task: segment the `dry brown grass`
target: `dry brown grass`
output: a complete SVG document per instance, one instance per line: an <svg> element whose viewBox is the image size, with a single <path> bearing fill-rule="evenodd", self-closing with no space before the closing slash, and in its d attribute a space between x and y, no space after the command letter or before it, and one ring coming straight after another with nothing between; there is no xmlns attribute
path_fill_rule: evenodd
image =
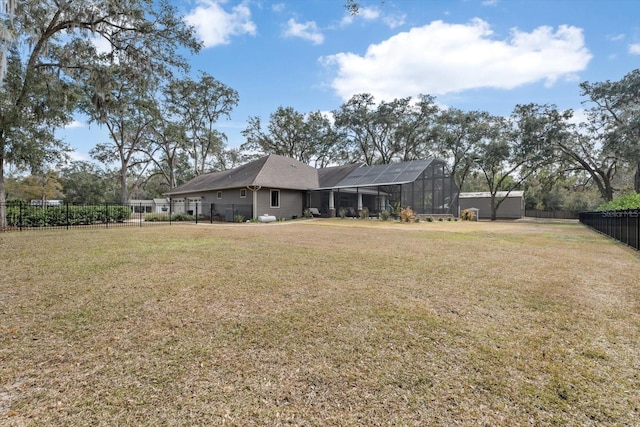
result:
<svg viewBox="0 0 640 427"><path fill-rule="evenodd" d="M316 425L634 425L640 418L640 255L578 225L552 224L441 222L412 224L354 220L314 220L280 224L192 225L87 231L52 231L0 234L1 277L0 284L0 419L1 425Z"/></svg>

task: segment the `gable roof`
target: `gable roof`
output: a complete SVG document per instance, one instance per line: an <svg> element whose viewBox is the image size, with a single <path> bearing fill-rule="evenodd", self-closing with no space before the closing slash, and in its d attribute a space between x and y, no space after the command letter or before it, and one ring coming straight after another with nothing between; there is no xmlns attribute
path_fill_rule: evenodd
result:
<svg viewBox="0 0 640 427"><path fill-rule="evenodd" d="M188 182L177 187L167 193L169 195L179 195L191 193L222 190L252 186L271 188L298 190L318 190L365 187L403 184L415 181L422 172L432 163L434 159L417 160L399 163L369 166L362 164L352 164L318 169L291 158L272 154L230 170L209 173L198 176Z"/></svg>
<svg viewBox="0 0 640 427"><path fill-rule="evenodd" d="M318 174L317 169L291 158L272 154L232 169L200 175L168 192L169 195L175 195L198 192L256 186L287 189L302 190L318 187Z"/></svg>

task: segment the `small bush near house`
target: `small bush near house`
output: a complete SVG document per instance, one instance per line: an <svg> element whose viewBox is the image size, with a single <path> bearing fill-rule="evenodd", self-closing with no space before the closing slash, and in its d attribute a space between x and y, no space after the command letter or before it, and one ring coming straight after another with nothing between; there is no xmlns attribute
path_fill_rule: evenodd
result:
<svg viewBox="0 0 640 427"><path fill-rule="evenodd" d="M466 209L461 212L460 219L463 221L473 221L476 219L476 215L474 211L467 209Z"/></svg>
<svg viewBox="0 0 640 427"><path fill-rule="evenodd" d="M156 213L154 214L146 214L144 218L145 221L150 222L165 222L169 221L169 214L164 214Z"/></svg>
<svg viewBox="0 0 640 427"><path fill-rule="evenodd" d="M308 219L314 217L309 209L305 209L303 213L303 217Z"/></svg>
<svg viewBox="0 0 640 427"><path fill-rule="evenodd" d="M347 212L347 210L343 208L341 208L338 213L339 217L342 219L346 218Z"/></svg>
<svg viewBox="0 0 640 427"><path fill-rule="evenodd" d="M414 211L410 207L406 207L401 209L399 214L401 222L411 222L415 221L416 216Z"/></svg>
<svg viewBox="0 0 640 427"><path fill-rule="evenodd" d="M427 221L429 222L433 222L434 218L433 220L433 217L429 216L428 218L427 216Z"/></svg>
<svg viewBox="0 0 640 427"><path fill-rule="evenodd" d="M379 219L383 221L387 221L391 217L391 213L385 210L384 210L379 213Z"/></svg>
<svg viewBox="0 0 640 427"><path fill-rule="evenodd" d="M194 217L192 215L184 214L174 214L171 218L172 221L180 222L185 221L183 222L194 221Z"/></svg>
<svg viewBox="0 0 640 427"><path fill-rule="evenodd" d="M360 219L369 219L369 211L366 207L361 210L360 209L359 215Z"/></svg>
<svg viewBox="0 0 640 427"><path fill-rule="evenodd" d="M239 223L245 222L244 221L244 216L242 215L236 215L232 218L234 218L234 222Z"/></svg>

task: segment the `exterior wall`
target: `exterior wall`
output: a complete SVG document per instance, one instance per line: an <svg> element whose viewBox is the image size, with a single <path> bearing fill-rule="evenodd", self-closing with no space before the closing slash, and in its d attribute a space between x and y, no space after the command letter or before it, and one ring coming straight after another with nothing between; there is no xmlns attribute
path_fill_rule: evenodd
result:
<svg viewBox="0 0 640 427"><path fill-rule="evenodd" d="M498 219L518 219L524 217L524 199L520 196L513 197L509 197L501 203L497 210L496 214ZM490 219L491 215L491 201L489 197L460 197L459 201L460 211L469 208L479 208L479 219Z"/></svg>
<svg viewBox="0 0 640 427"><path fill-rule="evenodd" d="M258 191L258 203L257 214L258 216L266 214L282 218L302 217L303 211L303 206L306 196L306 191L294 190L288 190L280 189L280 208L270 208L271 198L271 188L263 188Z"/></svg>
<svg viewBox="0 0 640 427"><path fill-rule="evenodd" d="M235 216L240 215L247 219L252 218L252 201L253 194L248 188L235 188L233 189L228 189L203 193L204 201L206 205L207 212L206 216L213 216L214 220L233 221ZM241 190L244 190L245 198L241 197ZM218 192L221 192L221 198L218 198Z"/></svg>

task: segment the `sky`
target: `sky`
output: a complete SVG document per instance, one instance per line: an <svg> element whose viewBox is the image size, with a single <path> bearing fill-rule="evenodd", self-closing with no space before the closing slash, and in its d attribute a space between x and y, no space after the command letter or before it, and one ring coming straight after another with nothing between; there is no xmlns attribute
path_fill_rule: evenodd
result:
<svg viewBox="0 0 640 427"><path fill-rule="evenodd" d="M438 105L467 111L480 110L497 115L509 115L516 105L526 103L553 104L562 109L574 109L578 121L584 108L579 86L581 82L616 81L640 66L640 0L360 0L361 8L357 15L349 15L343 0L171 0L204 45L198 55L188 56L194 78L200 69L237 91L240 99L229 120L222 118L217 129L227 135L229 148L237 148L245 141L240 132L246 128L248 117L259 116L265 124L278 107L292 107L300 113L336 110L354 94L371 93L377 101L427 94L435 96ZM79 118L57 134L76 150L72 158L89 161L89 151L95 144L109 141L106 131Z"/></svg>

